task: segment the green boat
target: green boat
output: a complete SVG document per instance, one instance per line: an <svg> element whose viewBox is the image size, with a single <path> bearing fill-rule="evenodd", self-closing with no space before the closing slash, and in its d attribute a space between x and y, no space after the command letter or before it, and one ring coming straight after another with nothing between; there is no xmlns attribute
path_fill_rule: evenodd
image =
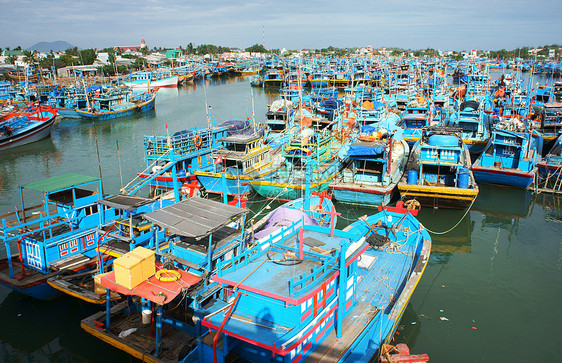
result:
<svg viewBox="0 0 562 363"><path fill-rule="evenodd" d="M315 132L310 129L304 129L300 134L293 136L288 146L283 146L282 155L285 159L285 164L278 170L276 175L267 180L262 179L250 181L251 185L256 192L265 198L283 200L292 200L303 197L306 187L312 192L320 192L328 189L330 183L342 168L347 157L341 150L341 143L326 130Z"/></svg>

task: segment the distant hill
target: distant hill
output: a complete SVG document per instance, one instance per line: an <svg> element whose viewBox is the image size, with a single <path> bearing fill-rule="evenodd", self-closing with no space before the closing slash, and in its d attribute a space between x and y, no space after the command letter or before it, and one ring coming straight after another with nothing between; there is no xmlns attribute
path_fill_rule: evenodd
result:
<svg viewBox="0 0 562 363"><path fill-rule="evenodd" d="M62 51L66 50L66 49L75 47L75 46L65 41L59 41L49 42L41 41L26 49L29 50L34 50L40 52L50 52L51 50L55 52Z"/></svg>

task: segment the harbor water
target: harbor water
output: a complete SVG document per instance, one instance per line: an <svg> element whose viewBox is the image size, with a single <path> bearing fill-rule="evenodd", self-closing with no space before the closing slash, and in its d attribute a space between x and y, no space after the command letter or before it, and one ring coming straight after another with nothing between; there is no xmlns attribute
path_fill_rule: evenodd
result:
<svg viewBox="0 0 562 363"><path fill-rule="evenodd" d="M432 252L428 266L410 301L397 331L396 342L406 342L413 353L428 353L432 362L547 362L559 360L562 313L558 306L562 298L562 198L544 194L536 195L522 190L481 185L479 195L470 212L424 208L418 218L432 233ZM177 89L161 89L158 93L155 110L138 116L92 123L76 119L61 119L56 122L50 138L0 153L0 214L11 212L19 203L18 186L64 173L73 172L94 176L102 175L105 193L115 193L147 167L143 157L143 135L164 135L195 126L206 126L209 119L219 122L235 118L251 118L254 111L256 122L263 121L267 105L279 97L276 92L250 88L248 78L229 78L209 81ZM64 362L136 361L131 357L81 330L79 321L100 309L74 298L65 296L47 302L35 300L0 286L0 361L41 361ZM340 215L337 226L342 228L362 215L377 213L374 209L335 204ZM281 204L254 197L249 205L253 213L268 211ZM26 202L37 204L42 196L25 192Z"/></svg>

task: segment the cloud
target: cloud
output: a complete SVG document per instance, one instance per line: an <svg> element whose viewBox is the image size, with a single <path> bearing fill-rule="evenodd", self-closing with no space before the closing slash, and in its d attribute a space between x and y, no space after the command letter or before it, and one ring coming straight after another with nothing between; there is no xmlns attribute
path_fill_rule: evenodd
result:
<svg viewBox="0 0 562 363"><path fill-rule="evenodd" d="M193 44L210 44L245 47L262 42L264 28L266 46L272 48L320 48L330 45L339 46L384 45L415 48L469 49L473 48L494 49L557 42L561 28L557 18L562 10L562 2L542 0L531 2L519 0L477 0L461 2L451 0L341 1L305 1L287 0L282 2L269 0L239 1L209 0L174 0L162 1L158 0L125 2L112 0L86 1L55 0L35 1L0 0L4 15L0 28L0 46L29 46L39 41L65 40L84 48L137 44L143 35L149 46L175 46Z"/></svg>

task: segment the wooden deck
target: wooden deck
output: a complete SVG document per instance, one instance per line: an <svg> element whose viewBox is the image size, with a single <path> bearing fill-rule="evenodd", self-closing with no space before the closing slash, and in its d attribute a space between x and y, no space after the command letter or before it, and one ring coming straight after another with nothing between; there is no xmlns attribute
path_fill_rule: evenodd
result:
<svg viewBox="0 0 562 363"><path fill-rule="evenodd" d="M369 323L376 315L380 310L372 305L359 301L352 311L345 317L342 325L343 327L342 338L337 338L335 329L331 329L329 334L319 347L313 350L306 359L306 362L336 362L342 358L344 354L351 346L360 335Z"/></svg>

